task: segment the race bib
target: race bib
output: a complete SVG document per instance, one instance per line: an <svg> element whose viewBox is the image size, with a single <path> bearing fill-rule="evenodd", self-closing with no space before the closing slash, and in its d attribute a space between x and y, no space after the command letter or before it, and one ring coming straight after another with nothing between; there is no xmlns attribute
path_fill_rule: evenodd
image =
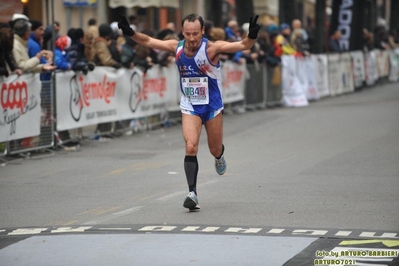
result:
<svg viewBox="0 0 399 266"><path fill-rule="evenodd" d="M181 80L185 95L191 104L196 105L201 105L208 104L209 102L208 77L191 77L189 78L182 78Z"/></svg>

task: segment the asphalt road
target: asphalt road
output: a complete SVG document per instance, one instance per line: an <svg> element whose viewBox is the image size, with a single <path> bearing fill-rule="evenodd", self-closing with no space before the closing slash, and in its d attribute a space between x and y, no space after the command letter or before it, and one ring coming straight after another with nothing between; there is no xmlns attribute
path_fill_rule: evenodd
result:
<svg viewBox="0 0 399 266"><path fill-rule="evenodd" d="M33 156L27 159L12 161L0 167L0 265L144 265L316 265L318 259L330 258L325 254L316 252L347 251L351 249L378 250L393 252L379 257L381 265L398 265L399 235L399 84L385 84L354 93L320 100L302 108L279 108L249 111L243 114L225 114L224 127L224 139L227 170L225 176L218 176L214 168L214 161L208 150L205 129L202 133L198 157L199 162L198 195L201 208L200 212L189 212L182 207L183 199L188 192L183 168L184 148L180 124L167 128L120 137L107 142L86 140L77 151L57 151L52 155ZM357 265L364 265L376 257L343 256L338 258L357 259Z"/></svg>

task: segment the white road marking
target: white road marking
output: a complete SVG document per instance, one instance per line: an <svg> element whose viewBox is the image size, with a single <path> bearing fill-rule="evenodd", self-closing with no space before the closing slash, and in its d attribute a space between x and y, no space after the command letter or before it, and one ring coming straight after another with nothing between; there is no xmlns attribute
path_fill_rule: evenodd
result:
<svg viewBox="0 0 399 266"><path fill-rule="evenodd" d="M143 207L144 206L138 206L118 212L105 216L101 218L89 221L83 224L84 225L94 225L102 223L116 218L130 214L136 212L140 211Z"/></svg>

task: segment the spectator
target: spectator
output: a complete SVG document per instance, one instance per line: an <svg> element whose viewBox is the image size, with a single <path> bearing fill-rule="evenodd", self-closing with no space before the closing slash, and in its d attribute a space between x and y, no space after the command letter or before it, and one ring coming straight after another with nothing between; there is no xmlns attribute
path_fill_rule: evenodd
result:
<svg viewBox="0 0 399 266"><path fill-rule="evenodd" d="M71 38L65 35L64 36L60 36L55 42L55 62L57 69L64 70L69 70L72 68L72 64L69 59L68 55L67 50L71 45Z"/></svg>
<svg viewBox="0 0 399 266"><path fill-rule="evenodd" d="M289 40L291 32L290 26L286 23L284 23L280 25L280 34L278 34L275 38L275 44L274 42L275 47L281 47L277 49L276 50L276 55L280 57L282 55L296 55L298 54L296 50L291 46Z"/></svg>
<svg viewBox="0 0 399 266"><path fill-rule="evenodd" d="M87 32L91 33L92 34L94 39L98 38L99 36L99 29L97 25L97 22L95 18L91 18L88 22L88 28Z"/></svg>
<svg viewBox="0 0 399 266"><path fill-rule="evenodd" d="M302 22L298 19L294 19L292 23L292 34L291 34L290 42L292 47L303 55L304 55L308 56L310 53L309 36L307 32L302 26ZM294 35L297 37L293 37L292 35Z"/></svg>
<svg viewBox="0 0 399 266"><path fill-rule="evenodd" d="M266 29L266 30L269 35L270 42L270 46L267 48L266 46L266 63L268 66L275 67L281 62L282 49L281 45L277 43L277 37L280 36L278 26L272 23Z"/></svg>
<svg viewBox="0 0 399 266"><path fill-rule="evenodd" d="M55 67L48 63L44 64L40 64L40 59L46 55L47 51L43 50L37 53L34 57L30 58L27 51L27 47L28 41L30 37L30 23L24 20L17 20L14 25L14 39L13 54L17 64L23 72L36 72L51 71L55 69Z"/></svg>
<svg viewBox="0 0 399 266"><path fill-rule="evenodd" d="M75 29L70 29L68 32L68 36L71 40L71 45L66 51L68 54L69 60L72 65L72 71L83 71L84 74L87 74L89 70L92 71L95 67L94 63L87 61L86 52L86 46L84 43L84 31L80 27Z"/></svg>
<svg viewBox="0 0 399 266"><path fill-rule="evenodd" d="M12 19L9 23L12 29L13 28L14 28L15 23L19 20L22 20L29 21L29 19L26 15L17 13L15 13L14 15L13 13Z"/></svg>
<svg viewBox="0 0 399 266"><path fill-rule="evenodd" d="M214 41L225 41L226 39L226 34L224 29L220 27L213 27L213 25L209 33L209 40ZM228 60L229 56L228 55L224 53L220 55L220 61L222 62Z"/></svg>
<svg viewBox="0 0 399 266"><path fill-rule="evenodd" d="M110 40L109 48L113 59L118 62L121 63L121 58L122 46L125 41L125 37L124 39L123 33L118 27L118 22L111 22L110 26L112 30L112 34Z"/></svg>
<svg viewBox="0 0 399 266"><path fill-rule="evenodd" d="M225 28L226 36L227 41L239 41L240 39L240 38L237 33L238 33L239 29L237 21L233 20L229 20L227 24L227 27Z"/></svg>
<svg viewBox="0 0 399 266"><path fill-rule="evenodd" d="M374 33L375 39L375 44L374 44L376 49L385 50L390 49L389 39L389 35L385 25L383 24L379 24L375 29L375 35Z"/></svg>
<svg viewBox="0 0 399 266"><path fill-rule="evenodd" d="M374 38L373 34L366 29L363 29L363 51L366 52L371 51L374 47Z"/></svg>
<svg viewBox="0 0 399 266"><path fill-rule="evenodd" d="M59 36L60 27L60 23L56 21L53 21L55 22L51 25L48 25L44 31L43 39L43 43L42 48L48 50L53 50L54 46L52 40L53 40L52 35L54 30L54 40L56 40Z"/></svg>
<svg viewBox="0 0 399 266"><path fill-rule="evenodd" d="M305 32L301 29L295 29L292 33L290 39L290 43L293 49L294 49L303 56L308 56L309 54L308 46L305 42L303 36L303 32Z"/></svg>
<svg viewBox="0 0 399 266"><path fill-rule="evenodd" d="M339 41L341 37L341 31L337 30L330 36L328 44L328 52L333 52L331 53L338 52L342 52L342 50L339 45Z"/></svg>
<svg viewBox="0 0 399 266"><path fill-rule="evenodd" d="M31 26L31 31L30 37L28 41L28 53L29 57L35 57L37 53L38 53L43 50L42 48L44 32L44 28L41 22L37 20L30 20ZM40 59L40 63L43 64L52 63L52 57L48 56L46 57L41 57ZM40 75L41 80L50 80L51 78L51 73L44 73ZM52 54L52 52L46 50L46 54L48 55Z"/></svg>
<svg viewBox="0 0 399 266"><path fill-rule="evenodd" d="M108 66L116 68L120 68L122 65L118 62L112 58L112 56L111 52L109 48L110 40L113 32L109 24L101 24L99 27L99 37L95 40L94 44L95 52L95 64L99 66Z"/></svg>
<svg viewBox="0 0 399 266"><path fill-rule="evenodd" d="M22 75L22 70L20 69L15 61L14 57L12 53L13 47L13 43L14 41L12 31L10 25L7 23L1 23L0 21L0 76L3 76L8 77L11 70L11 72L15 72L18 76Z"/></svg>
<svg viewBox="0 0 399 266"><path fill-rule="evenodd" d="M124 68L129 68L129 69L134 67L134 61L136 56L136 52L134 48L136 44L130 37L125 37L125 42L123 46L122 44L121 62Z"/></svg>
<svg viewBox="0 0 399 266"><path fill-rule="evenodd" d="M170 30L174 32L172 33L176 33L176 26L174 22L168 22L166 25L165 29L169 29Z"/></svg>
<svg viewBox="0 0 399 266"><path fill-rule="evenodd" d="M138 44L136 44L135 48L136 54L135 63L134 61L135 66L136 66L143 70L144 73L153 66L154 62L153 49L148 48ZM153 37L154 33L151 31L147 30L142 32L146 34L152 37ZM156 54L155 56L155 61L156 59Z"/></svg>
<svg viewBox="0 0 399 266"><path fill-rule="evenodd" d="M112 29L111 29L110 25L106 24L101 24L99 27L99 37L95 39L94 43L95 55L94 59L97 66L107 66L112 67L117 69L123 66L121 63L112 58L112 55L110 49L110 40L113 33ZM106 123L101 123L97 125L96 131L102 133L107 133L106 137L113 138L110 134L112 130L112 125L111 121Z"/></svg>
<svg viewBox="0 0 399 266"><path fill-rule="evenodd" d="M175 53L173 53L165 51L158 51L157 56L157 62L160 66L165 67L169 66L171 64L170 63L174 62L175 58ZM179 40L178 36L175 33L175 32L167 28L159 33L157 37L162 40Z"/></svg>
<svg viewBox="0 0 399 266"><path fill-rule="evenodd" d="M203 36L203 37L208 39L210 40L212 39L210 35L210 34L214 28L214 24L213 22L209 20L205 20L205 25L204 23L205 28L205 32ZM227 34L224 31L224 36ZM225 36L224 39L225 40L226 37ZM222 29L223 31L225 30L223 29ZM181 37L180 39L182 39Z"/></svg>

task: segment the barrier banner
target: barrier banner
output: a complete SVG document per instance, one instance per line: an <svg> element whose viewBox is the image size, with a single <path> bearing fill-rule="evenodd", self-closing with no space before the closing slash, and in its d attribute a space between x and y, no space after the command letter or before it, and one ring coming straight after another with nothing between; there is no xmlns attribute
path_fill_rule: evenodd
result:
<svg viewBox="0 0 399 266"><path fill-rule="evenodd" d="M136 68L132 69L120 69L116 70L109 67L96 67L95 70L85 75L71 71L61 72L57 73L56 78L57 127L57 130L65 130L108 122L143 117L161 113L165 111L166 105L166 101L164 97L166 93L167 87L166 77L161 75L163 75L158 66L154 66L144 76L142 71Z"/></svg>
<svg viewBox="0 0 399 266"><path fill-rule="evenodd" d="M234 102L244 100L245 82L247 72L246 63L238 64L232 61L225 61L222 64L221 72L222 70L222 93L223 101L225 104Z"/></svg>
<svg viewBox="0 0 399 266"><path fill-rule="evenodd" d="M178 82L179 72L177 66L173 63L171 63L170 66L166 67L160 67L161 72L161 76L166 77L166 85L167 89L166 89L164 97L167 103L166 110L171 112L176 111L180 111L180 105L181 93L179 81Z"/></svg>
<svg viewBox="0 0 399 266"><path fill-rule="evenodd" d="M344 93L353 92L354 90L354 85L352 69L352 64L351 57L349 53L341 53L340 58L340 62L341 80L340 78L341 84L341 92Z"/></svg>
<svg viewBox="0 0 399 266"><path fill-rule="evenodd" d="M41 99L40 95L41 89L41 84L39 74L25 74L17 78L17 75L11 75L7 78L0 77L0 82L1 86L0 97L1 112L0 121L0 142L4 142L17 139L40 135L41 109Z"/></svg>
<svg viewBox="0 0 399 266"><path fill-rule="evenodd" d="M320 97L330 96L329 88L328 67L328 60L327 55L323 54L318 54L320 55L311 55L311 58L315 66L315 71L313 72L315 75L318 93Z"/></svg>
<svg viewBox="0 0 399 266"><path fill-rule="evenodd" d="M369 86L371 86L375 84L375 83L378 79L378 73L376 60L376 53L375 51L371 51L365 54L365 60L366 80L366 84Z"/></svg>
<svg viewBox="0 0 399 266"><path fill-rule="evenodd" d="M296 66L296 60L294 56L289 56L285 55L281 57L282 61L282 86L283 104L288 107L297 107L306 106L309 104L303 87L301 83L298 78Z"/></svg>
<svg viewBox="0 0 399 266"><path fill-rule="evenodd" d="M354 87L357 88L363 87L365 79L366 79L365 68L365 63L364 56L362 51L353 51L355 52L351 52L352 61L353 69L353 73Z"/></svg>
<svg viewBox="0 0 399 266"><path fill-rule="evenodd" d="M320 99L319 94L317 88L315 73L315 68L314 63L310 57L298 57L300 58L296 58L297 68L297 73L299 80L301 83L304 89L306 96L308 100L316 100Z"/></svg>
<svg viewBox="0 0 399 266"><path fill-rule="evenodd" d="M328 57L328 63L329 69L328 67L329 87L331 96L342 94L341 72L340 67L340 55L338 54L329 54Z"/></svg>
<svg viewBox="0 0 399 266"><path fill-rule="evenodd" d="M389 75L389 51L383 50L375 50L377 58L377 64L378 76L379 78L386 77Z"/></svg>
<svg viewBox="0 0 399 266"><path fill-rule="evenodd" d="M393 49L395 50L391 50L389 56L390 62L390 66L389 81L394 82L398 82L399 80L399 49Z"/></svg>

